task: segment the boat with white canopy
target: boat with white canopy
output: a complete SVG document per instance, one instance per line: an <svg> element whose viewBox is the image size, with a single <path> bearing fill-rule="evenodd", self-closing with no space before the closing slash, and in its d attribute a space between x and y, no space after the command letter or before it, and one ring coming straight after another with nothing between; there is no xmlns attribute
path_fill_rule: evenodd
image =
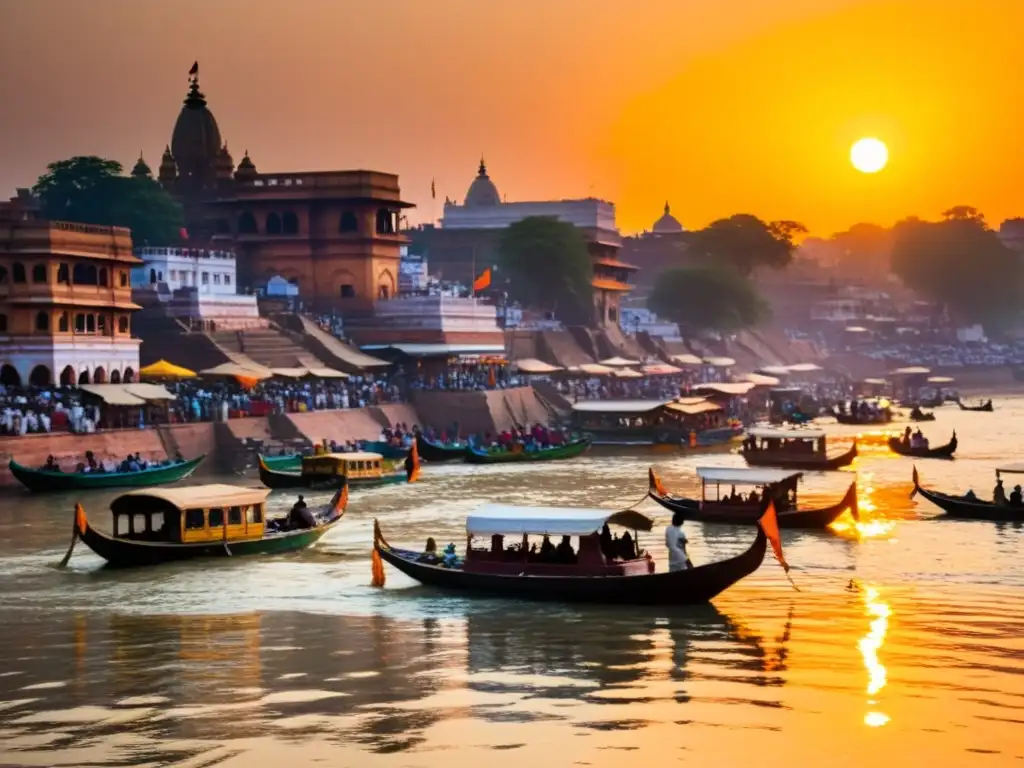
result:
<svg viewBox="0 0 1024 768"><path fill-rule="evenodd" d="M802 428L755 427L748 430L740 453L750 466L772 466L812 471L816 470L825 471L835 470L850 465L857 456L857 443L855 438L850 446L839 452L828 452L827 434L822 430Z"/></svg>
<svg viewBox="0 0 1024 768"><path fill-rule="evenodd" d="M778 536L774 510L769 512L749 548L738 556L688 569L657 573L653 558L637 544L637 532L652 530L654 520L634 510L588 509L487 504L471 512L466 519L467 542L464 557L458 557L453 543L439 554L430 539L424 552L392 547L374 521L374 583L383 586L383 561L425 585L469 593L521 598L612 603L681 605L706 602L757 569L763 560L769 535ZM613 537L612 527L627 528L621 537Z"/></svg>

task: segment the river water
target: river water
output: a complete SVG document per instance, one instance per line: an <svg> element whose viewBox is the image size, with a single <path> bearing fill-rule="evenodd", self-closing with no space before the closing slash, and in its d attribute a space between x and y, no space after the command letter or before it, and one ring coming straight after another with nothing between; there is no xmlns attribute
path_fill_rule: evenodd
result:
<svg viewBox="0 0 1024 768"><path fill-rule="evenodd" d="M873 764L1024 766L1024 525L940 520L927 501L908 499L913 462L866 443L855 465L865 525L820 533L783 532L796 591L773 560L705 608L611 609L452 597L425 590L389 568L386 589L370 588L370 541L375 517L392 543L418 549L429 535L462 545L465 513L487 499L551 505L626 506L644 496L649 463L671 490L692 488L695 465L740 465L729 453L590 455L574 461L526 467L425 466L421 484L353 493L346 520L312 551L278 558L232 559L111 573L81 544L65 571L54 567L68 546L74 497L0 496L0 765L39 766L380 766L663 765L851 766ZM925 430L937 444L957 430L961 450L955 462L917 461L924 485L989 494L996 464L1023 458L1024 399L1003 399L994 414L962 413L946 406ZM728 557L749 545L754 529L687 524L696 562ZM852 474L809 475L802 485L802 504L815 507L840 498ZM640 507L659 518L659 528L640 539L664 565L663 511L648 501ZM109 494L82 498L93 522L108 526ZM292 498L276 494L271 502L284 513ZM829 431L852 436L853 428L832 426Z"/></svg>

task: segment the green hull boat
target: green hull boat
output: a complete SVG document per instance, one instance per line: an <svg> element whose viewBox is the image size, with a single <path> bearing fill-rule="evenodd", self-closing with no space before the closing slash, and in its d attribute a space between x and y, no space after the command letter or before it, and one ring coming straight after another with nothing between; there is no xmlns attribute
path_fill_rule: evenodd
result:
<svg viewBox="0 0 1024 768"><path fill-rule="evenodd" d="M178 482L192 474L206 456L202 455L193 460L151 468L135 472L112 472L96 473L56 472L36 470L20 465L12 459L9 463L9 468L14 477L33 492L59 492L114 488L143 488Z"/></svg>
<svg viewBox="0 0 1024 768"><path fill-rule="evenodd" d="M531 462L560 460L578 457L590 448L592 440L588 437L562 445L530 452L524 450L515 452L509 451L490 452L471 447L466 450L466 462L473 464L488 464L518 462Z"/></svg>

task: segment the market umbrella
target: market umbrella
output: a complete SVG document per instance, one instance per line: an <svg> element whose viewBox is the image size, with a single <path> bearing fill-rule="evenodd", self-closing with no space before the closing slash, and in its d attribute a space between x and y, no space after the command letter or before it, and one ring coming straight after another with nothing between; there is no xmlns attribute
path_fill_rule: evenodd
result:
<svg viewBox="0 0 1024 768"><path fill-rule="evenodd" d="M192 370L179 366L173 364L163 359L144 367L139 372L139 377L143 379L187 379L196 378L197 374Z"/></svg>
<svg viewBox="0 0 1024 768"><path fill-rule="evenodd" d="M639 360L626 358L618 356L599 361L601 362L599 364L610 367L624 367L639 364Z"/></svg>
<svg viewBox="0 0 1024 768"><path fill-rule="evenodd" d="M670 359L675 363L681 365L696 366L700 366L703 362L701 358L692 354L677 354L671 356Z"/></svg>
<svg viewBox="0 0 1024 768"><path fill-rule="evenodd" d="M612 371L612 376L616 378L642 378L643 374L635 370L628 368L620 368Z"/></svg>
<svg viewBox="0 0 1024 768"><path fill-rule="evenodd" d="M709 366L727 368L736 365L736 360L728 357L706 357L703 362Z"/></svg>

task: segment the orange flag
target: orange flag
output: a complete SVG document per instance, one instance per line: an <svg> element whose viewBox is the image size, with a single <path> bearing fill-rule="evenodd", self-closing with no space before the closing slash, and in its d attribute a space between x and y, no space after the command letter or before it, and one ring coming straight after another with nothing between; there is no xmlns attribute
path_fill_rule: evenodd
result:
<svg viewBox="0 0 1024 768"><path fill-rule="evenodd" d="M80 503L76 504L75 513L75 527L80 535L85 535L87 528L87 521L85 512L83 507Z"/></svg>
<svg viewBox="0 0 1024 768"><path fill-rule="evenodd" d="M372 554L371 575L372 573L371 586L378 587L383 587L385 584L385 574L382 561L377 547L375 544Z"/></svg>
<svg viewBox="0 0 1024 768"><path fill-rule="evenodd" d="M476 292L486 290L491 284L491 278L492 276L490 267L488 267L476 278L473 284L473 291Z"/></svg>
<svg viewBox="0 0 1024 768"><path fill-rule="evenodd" d="M347 480L341 491L335 508L340 512L346 510L349 498L349 488Z"/></svg>
<svg viewBox="0 0 1024 768"><path fill-rule="evenodd" d="M791 569L784 557L782 548L781 539L776 510L773 502L769 502L768 506L759 523L772 547L775 557L787 573Z"/></svg>
<svg viewBox="0 0 1024 768"><path fill-rule="evenodd" d="M410 449L409 456L409 463L407 471L407 482L412 483L418 480L420 472L420 459L419 459L417 443L414 441Z"/></svg>
<svg viewBox="0 0 1024 768"><path fill-rule="evenodd" d="M668 493L655 473L652 468L649 468L649 487L653 489L659 496L668 496Z"/></svg>

